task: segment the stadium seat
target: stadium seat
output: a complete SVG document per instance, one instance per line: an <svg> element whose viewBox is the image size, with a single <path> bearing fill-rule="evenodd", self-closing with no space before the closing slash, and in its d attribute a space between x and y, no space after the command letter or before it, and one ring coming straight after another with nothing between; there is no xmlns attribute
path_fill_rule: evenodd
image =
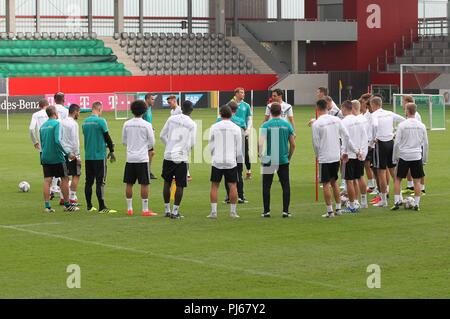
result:
<svg viewBox="0 0 450 319"><path fill-rule="evenodd" d="M0 40L7 40L8 38L8 34L5 32L1 32L0 35Z"/></svg>
<svg viewBox="0 0 450 319"><path fill-rule="evenodd" d="M114 33L113 37L115 40L119 40L120 38L120 33Z"/></svg>
<svg viewBox="0 0 450 319"><path fill-rule="evenodd" d="M137 33L136 36L137 39L142 40L144 39L144 35L141 33Z"/></svg>
<svg viewBox="0 0 450 319"><path fill-rule="evenodd" d="M82 38L82 34L79 32L75 32L74 35L74 39L79 40Z"/></svg>
<svg viewBox="0 0 450 319"><path fill-rule="evenodd" d="M23 32L17 32L16 34L16 38L19 40L24 40L25 38L25 36Z"/></svg>
<svg viewBox="0 0 450 319"><path fill-rule="evenodd" d="M151 34L147 32L145 33L144 34L144 39L146 40L150 40L151 38Z"/></svg>
<svg viewBox="0 0 450 319"><path fill-rule="evenodd" d="M11 40L15 38L15 34L11 32L9 32L8 35L8 39Z"/></svg>

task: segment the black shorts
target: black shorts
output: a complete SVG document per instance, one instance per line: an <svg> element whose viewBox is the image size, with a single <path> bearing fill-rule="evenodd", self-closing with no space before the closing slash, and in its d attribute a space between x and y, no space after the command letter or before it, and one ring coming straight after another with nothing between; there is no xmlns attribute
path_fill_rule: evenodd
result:
<svg viewBox="0 0 450 319"><path fill-rule="evenodd" d="M373 153L373 164L374 168L381 169L394 168L395 166L396 165L392 162L394 141L392 140L390 141L385 142L381 141L378 141L375 145L375 147Z"/></svg>
<svg viewBox="0 0 450 319"><path fill-rule="evenodd" d="M98 183L106 183L107 168L106 164L106 160L86 160L85 163L85 175L86 183L89 184L93 183L95 181Z"/></svg>
<svg viewBox="0 0 450 319"><path fill-rule="evenodd" d="M336 180L338 179L338 175L340 164L340 162L336 162L332 163L319 163L319 179L320 183L327 183L331 181L332 179Z"/></svg>
<svg viewBox="0 0 450 319"><path fill-rule="evenodd" d="M419 179L425 176L425 174L423 168L423 164L422 160L412 161L404 161L404 160L400 158L396 168L396 176L399 178L406 178L407 176L408 170L410 170L412 178L415 179Z"/></svg>
<svg viewBox="0 0 450 319"><path fill-rule="evenodd" d="M78 163L77 159L70 161L68 159L66 160L66 164L68 171L68 176L80 176L81 174L81 163Z"/></svg>
<svg viewBox="0 0 450 319"><path fill-rule="evenodd" d="M127 162L125 166L123 182L127 184L135 184L137 180L140 185L149 185L150 183L150 175L149 164L148 162L140 163L129 163Z"/></svg>
<svg viewBox="0 0 450 319"><path fill-rule="evenodd" d="M222 175L225 179L225 183L237 183L238 179L238 171L237 166L231 169L219 169L213 166L212 167L211 172L211 176L210 180L211 182L220 183L222 179Z"/></svg>
<svg viewBox="0 0 450 319"><path fill-rule="evenodd" d="M177 187L187 187L187 178L188 166L186 162L181 162L177 163L169 160L163 159L163 165L161 177L163 178L165 182L171 183L174 177L175 179Z"/></svg>
<svg viewBox="0 0 450 319"><path fill-rule="evenodd" d="M350 160L346 163L342 163L342 178L345 180L357 180L362 176L364 176L364 161L361 161L357 159L348 159Z"/></svg>
<svg viewBox="0 0 450 319"><path fill-rule="evenodd" d="M64 162L65 163L51 164L42 164L43 168L44 178L55 177L57 178L62 177L67 177L68 175L68 171L66 163Z"/></svg>

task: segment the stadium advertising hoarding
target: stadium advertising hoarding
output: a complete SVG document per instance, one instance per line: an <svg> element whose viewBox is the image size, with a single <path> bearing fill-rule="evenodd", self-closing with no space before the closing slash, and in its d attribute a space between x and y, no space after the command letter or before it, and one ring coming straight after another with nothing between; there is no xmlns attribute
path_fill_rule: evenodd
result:
<svg viewBox="0 0 450 319"><path fill-rule="evenodd" d="M44 98L43 94L42 96L12 96L8 97L8 103L6 97L7 96L0 96L0 113L2 114L6 113L8 107L10 113L31 113L35 112L39 110L38 101Z"/></svg>

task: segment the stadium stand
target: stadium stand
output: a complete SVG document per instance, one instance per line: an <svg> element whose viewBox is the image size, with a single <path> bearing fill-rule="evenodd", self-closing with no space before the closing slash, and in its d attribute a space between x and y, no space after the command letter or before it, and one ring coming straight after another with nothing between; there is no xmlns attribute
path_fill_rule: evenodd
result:
<svg viewBox="0 0 450 319"><path fill-rule="evenodd" d="M195 74L199 75L216 74L254 74L261 73L254 66L223 34L198 33L194 34L166 33L130 33L124 32L114 34L113 38L117 41L122 49L131 57L138 67L148 75L172 75Z"/></svg>
<svg viewBox="0 0 450 319"><path fill-rule="evenodd" d="M403 56L397 57L395 59L395 63L387 65L387 72L399 72L400 68L400 64L450 64L450 37L446 37L424 37L418 42L413 43L412 47L404 50Z"/></svg>
<svg viewBox="0 0 450 319"><path fill-rule="evenodd" d="M49 33L25 33L19 32L15 34L9 33L0 33L0 77L38 77L61 76L109 76L132 75L122 64L117 62L117 57L113 55L110 48L105 47L104 42L96 38L96 34L63 32L57 33L53 32Z"/></svg>

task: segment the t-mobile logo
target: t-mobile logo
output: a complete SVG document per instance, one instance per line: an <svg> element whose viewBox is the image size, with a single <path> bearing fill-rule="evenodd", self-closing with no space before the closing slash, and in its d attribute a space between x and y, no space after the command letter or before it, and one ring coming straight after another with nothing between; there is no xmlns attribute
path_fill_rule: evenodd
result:
<svg viewBox="0 0 450 319"><path fill-rule="evenodd" d="M369 4L367 8L367 13L369 13L369 15L366 22L369 29L380 29L381 27L381 7L377 4Z"/></svg>

